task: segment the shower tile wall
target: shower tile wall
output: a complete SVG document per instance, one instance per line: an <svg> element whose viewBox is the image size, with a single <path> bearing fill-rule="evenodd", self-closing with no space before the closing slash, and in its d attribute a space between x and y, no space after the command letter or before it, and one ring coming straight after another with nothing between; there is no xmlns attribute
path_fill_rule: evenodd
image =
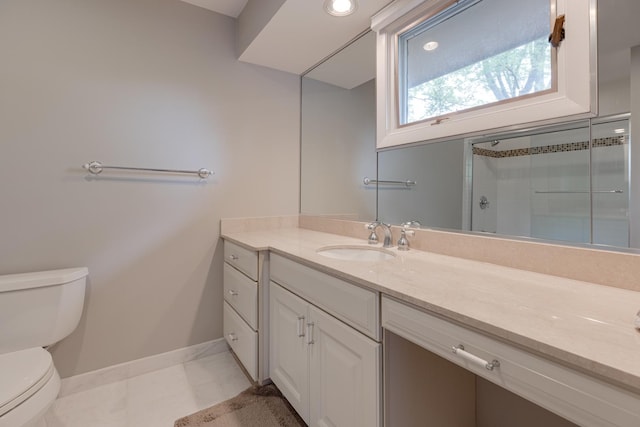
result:
<svg viewBox="0 0 640 427"><path fill-rule="evenodd" d="M479 155L473 155L473 188L472 227L473 231L479 231L519 236L531 236L530 177L531 170L529 156L517 155L506 157ZM490 148L488 143L483 147L494 151L527 147L530 143L530 137L524 137L502 142L497 146ZM480 206L480 199L484 195L489 203L483 210Z"/></svg>
<svg viewBox="0 0 640 427"><path fill-rule="evenodd" d="M496 158L492 157L474 154L473 159L473 170L472 223L472 230L492 233L496 233L497 229L498 194L497 187L498 166ZM483 196L489 203L481 209L480 205L480 201Z"/></svg>
<svg viewBox="0 0 640 427"><path fill-rule="evenodd" d="M529 236L532 232L532 210L530 196L530 189L533 171L529 165L529 156L515 156L496 160L497 168L497 197L499 201L499 208L497 212L497 233L519 236ZM524 143L529 138L522 138Z"/></svg>

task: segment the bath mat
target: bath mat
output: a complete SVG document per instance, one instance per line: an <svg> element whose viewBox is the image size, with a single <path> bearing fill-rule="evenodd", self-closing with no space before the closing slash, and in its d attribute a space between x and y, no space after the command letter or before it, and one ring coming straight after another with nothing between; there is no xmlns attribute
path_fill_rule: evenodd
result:
<svg viewBox="0 0 640 427"><path fill-rule="evenodd" d="M211 407L179 419L175 422L174 427L306 427L306 425L274 385L270 384L265 386L252 386L235 397Z"/></svg>

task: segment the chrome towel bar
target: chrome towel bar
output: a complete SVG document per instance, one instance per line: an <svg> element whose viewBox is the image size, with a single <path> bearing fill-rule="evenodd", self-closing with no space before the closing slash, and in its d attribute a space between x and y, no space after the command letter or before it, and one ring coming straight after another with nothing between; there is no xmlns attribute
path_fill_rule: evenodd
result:
<svg viewBox="0 0 640 427"><path fill-rule="evenodd" d="M401 181L379 180L371 179L367 177L364 177L363 181L364 185L375 184L382 184L399 185L403 185L407 187L410 187L416 185L416 181L409 180Z"/></svg>
<svg viewBox="0 0 640 427"><path fill-rule="evenodd" d="M116 166L110 166L104 165L100 162L96 161L92 161L83 165L82 167L92 174L97 175L106 169L111 169L129 171L157 172L164 173L171 173L192 175L196 175L202 179L210 177L213 173L212 171L204 168L197 170L181 170L169 169L147 168L126 167Z"/></svg>
<svg viewBox="0 0 640 427"><path fill-rule="evenodd" d="M583 191L566 191L562 190L548 191L540 191L536 190L535 193L538 194L578 194L601 193L612 193L619 194L623 193L623 190L605 190Z"/></svg>

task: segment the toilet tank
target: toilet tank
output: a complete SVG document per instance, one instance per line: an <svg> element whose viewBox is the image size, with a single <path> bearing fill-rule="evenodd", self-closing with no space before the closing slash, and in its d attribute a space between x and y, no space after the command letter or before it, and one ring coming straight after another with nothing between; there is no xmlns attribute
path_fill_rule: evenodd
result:
<svg viewBox="0 0 640 427"><path fill-rule="evenodd" d="M68 335L77 327L83 309L86 280L89 269L82 267L20 274L0 275L0 354L35 347L43 347L59 341Z"/></svg>

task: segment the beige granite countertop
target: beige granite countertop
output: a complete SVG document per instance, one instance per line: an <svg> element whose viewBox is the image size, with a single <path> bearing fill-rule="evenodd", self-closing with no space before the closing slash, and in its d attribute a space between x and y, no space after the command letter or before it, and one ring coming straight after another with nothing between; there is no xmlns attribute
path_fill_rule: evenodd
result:
<svg viewBox="0 0 640 427"><path fill-rule="evenodd" d="M634 328L633 321L640 307L640 292L621 289L447 256L414 250L403 252L392 249L397 255L393 260L373 262L335 260L320 255L315 251L322 246L348 244L367 245L365 240L297 228L276 229L278 230L232 233L224 234L223 238L255 250L269 250L322 271L407 302L494 337L511 343L628 389L640 394L640 332Z"/></svg>

